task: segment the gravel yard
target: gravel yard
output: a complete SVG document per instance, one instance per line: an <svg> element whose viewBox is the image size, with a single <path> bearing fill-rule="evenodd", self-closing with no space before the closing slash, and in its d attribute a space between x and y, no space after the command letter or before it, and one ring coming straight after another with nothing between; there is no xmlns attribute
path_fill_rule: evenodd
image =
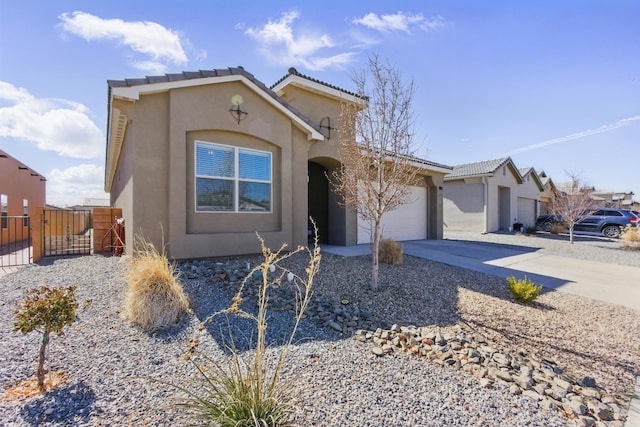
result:
<svg viewBox="0 0 640 427"><path fill-rule="evenodd" d="M64 337L53 336L49 356L53 369L67 372L67 383L44 395L24 401L0 399L0 424L11 426L56 425L125 425L174 426L188 425L188 420L172 406L179 393L156 380L183 382L193 374L193 367L182 358L191 337L198 336L201 351L216 360L223 360L221 323L199 330L200 321L229 304L234 285L216 276L216 270L241 271L246 262L257 263L260 258L248 257L181 264L183 284L192 301L194 315L184 316L176 326L148 335L122 321L119 314L125 291L123 258L90 257L56 259L0 277L0 342L0 392L35 373L39 337L35 333L25 336L11 332L13 303L21 298L24 289L44 285L78 285L78 299L93 301ZM514 304L502 278L406 256L402 266L380 265L381 289L375 293L369 290L370 256L346 258L324 254L313 298L317 305L340 306L340 300L347 299L351 308L372 314L371 327L388 327L393 324L437 327L444 332L461 328L484 337L493 348L553 358L570 378L594 377L601 393L618 402L623 413L640 368L640 312L559 292L544 292L533 307ZM577 424L553 408L547 409L528 397L511 394L507 385L482 386L476 377L450 367L441 367L422 358L400 353L376 356L370 343L361 343L315 319L317 312L304 321L282 378L290 383L298 404L292 425L425 426L569 426ZM615 242L588 236L573 245L549 235L535 237L493 234L483 236L448 233L445 238L541 247L543 251L624 265L640 266L640 251L621 251ZM291 313L282 308L286 301L275 299L269 326L271 343L279 342L291 321ZM247 325L231 320L235 335L247 330ZM300 269L305 260L296 258L289 264ZM623 425L620 420L603 425Z"/></svg>

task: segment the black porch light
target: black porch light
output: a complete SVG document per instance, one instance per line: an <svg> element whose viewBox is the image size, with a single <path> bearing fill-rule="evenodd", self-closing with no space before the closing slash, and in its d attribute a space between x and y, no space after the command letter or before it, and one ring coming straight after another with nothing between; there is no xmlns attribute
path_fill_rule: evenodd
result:
<svg viewBox="0 0 640 427"><path fill-rule="evenodd" d="M241 95L235 94L231 99L232 106L229 111L239 125L240 122L248 113L241 108L241 104L244 102Z"/></svg>

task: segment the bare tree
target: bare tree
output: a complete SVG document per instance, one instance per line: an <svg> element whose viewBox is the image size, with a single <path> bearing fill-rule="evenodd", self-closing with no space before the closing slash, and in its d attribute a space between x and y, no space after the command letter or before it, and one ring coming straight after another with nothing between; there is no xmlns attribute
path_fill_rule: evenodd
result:
<svg viewBox="0 0 640 427"><path fill-rule="evenodd" d="M565 226L569 229L570 239L570 243L573 244L574 238L574 226L584 216L589 215L595 211L592 206L593 201L591 195L594 189L585 184L581 177L574 173L567 172L570 178L569 182L558 185L553 191L554 195L553 200L552 212L556 215L560 216Z"/></svg>
<svg viewBox="0 0 640 427"><path fill-rule="evenodd" d="M341 130L340 151L342 166L332 174L333 189L342 199L345 206L356 209L358 216L370 225L373 263L371 289L378 290L378 253L382 230L381 225L384 214L410 202L410 187L417 182L419 169L412 149L413 137L413 124L412 100L414 93L413 79L406 85L402 80L399 72L391 67L388 62L382 62L376 54L369 57L368 69L354 74L352 79L356 86L358 95L368 100L366 107L346 103L342 105L341 120L343 126Z"/></svg>

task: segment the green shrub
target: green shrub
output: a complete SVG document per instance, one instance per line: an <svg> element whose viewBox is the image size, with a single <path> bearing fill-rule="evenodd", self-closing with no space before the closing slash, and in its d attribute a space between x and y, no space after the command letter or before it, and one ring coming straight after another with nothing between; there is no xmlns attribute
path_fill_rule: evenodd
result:
<svg viewBox="0 0 640 427"><path fill-rule="evenodd" d="M13 325L13 331L25 334L36 330L42 334L37 372L38 387L41 392L45 392L45 375L46 371L44 367L46 350L52 332L57 333L59 337L63 335L63 329L77 320L76 311L78 304L75 298L76 286L54 288L42 287L25 291L25 299L17 305L15 312L16 320Z"/></svg>
<svg viewBox="0 0 640 427"><path fill-rule="evenodd" d="M140 236L136 236L136 250L130 261L129 270L125 278L127 286L122 317L146 330L154 330L174 323L180 314L189 312L189 301L178 279L174 266L170 264L164 252L160 253L151 242Z"/></svg>
<svg viewBox="0 0 640 427"><path fill-rule="evenodd" d="M397 242L392 239L383 239L380 241L379 252L379 261L383 263L389 264L396 265L402 264L403 260L403 247L401 243Z"/></svg>
<svg viewBox="0 0 640 427"><path fill-rule="evenodd" d="M542 286L540 285L536 285L529 279L525 276L523 280L519 280L512 276L511 276L506 279L508 287L516 301L521 303L528 304L534 301L540 293Z"/></svg>

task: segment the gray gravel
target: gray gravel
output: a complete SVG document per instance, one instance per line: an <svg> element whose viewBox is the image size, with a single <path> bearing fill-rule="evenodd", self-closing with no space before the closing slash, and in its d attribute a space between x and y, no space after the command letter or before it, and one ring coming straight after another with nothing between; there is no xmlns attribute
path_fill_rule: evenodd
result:
<svg viewBox="0 0 640 427"><path fill-rule="evenodd" d="M52 337L49 358L52 370L64 370L69 375L65 384L43 396L21 401L0 400L0 424L10 426L59 425L114 425L183 426L189 421L173 406L180 393L157 380L183 383L195 373L183 357L188 341L196 335L201 342L200 350L214 360L224 360L225 320L200 330L200 320L229 304L230 291L211 278L183 278L185 289L192 299L194 315L184 316L176 326L149 335L122 321L119 314L126 287L121 274L127 266L121 258L89 257L51 260L47 265L32 265L0 278L0 342L0 392L34 374L40 337L35 333L24 336L11 331L14 302L22 298L23 290L45 284L52 286L78 285L78 300L92 300L92 304L63 337ZM555 410L541 410L536 402L522 396L511 395L506 387L482 388L474 377L451 368L443 368L408 355L374 356L369 346L310 321L304 321L282 378L289 381L299 406L292 418L293 425L356 426L563 426L576 425ZM504 317L496 316L500 322L510 315L532 317L532 329L542 329L533 310L508 302L500 281L490 276L407 257L402 267L381 266L382 290L373 296L366 286L370 269L368 256L349 259L324 255L315 297L332 301L345 297L389 321L450 326L461 320L478 328L491 326L484 314L507 310ZM608 337L597 331L598 340L587 337L584 346L616 347L615 368L598 373L598 382L626 391L628 378L638 371L637 360L633 360L633 347L617 335L624 335L631 341L640 326L640 314L622 310L627 326L619 333L605 328ZM544 323L566 322L567 308L578 307L576 316L604 315L619 323L618 308L555 293L542 302L557 309L543 312ZM290 312L275 312L269 320L271 352L275 352L290 322ZM504 324L497 335L494 330L495 345L522 345ZM235 337L251 337L250 325L230 319ZM242 265L257 258L239 258L222 262ZM564 348L569 355L581 350L570 345ZM525 334L527 325L519 325L518 333ZM479 304L484 304L482 312L476 312ZM584 366L583 358L574 363Z"/></svg>

